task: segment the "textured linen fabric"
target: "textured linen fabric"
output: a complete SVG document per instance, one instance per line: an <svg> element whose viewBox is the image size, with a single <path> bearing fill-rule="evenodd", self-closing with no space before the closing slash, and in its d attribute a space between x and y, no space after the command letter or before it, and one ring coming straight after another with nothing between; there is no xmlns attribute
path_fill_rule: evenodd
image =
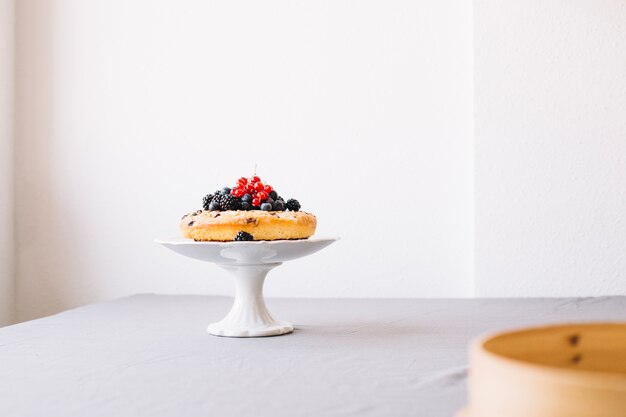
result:
<svg viewBox="0 0 626 417"><path fill-rule="evenodd" d="M577 321L626 320L626 297L612 297L564 299L358 299L269 299L267 305L277 318L293 322L297 328L293 334L276 337L242 339L214 337L204 332L207 324L221 319L229 309L233 299L225 297L141 295L83 307L53 316L0 329L0 416L76 417L175 416L400 416L452 417L466 402L467 347L472 338L485 332L536 324Z"/></svg>

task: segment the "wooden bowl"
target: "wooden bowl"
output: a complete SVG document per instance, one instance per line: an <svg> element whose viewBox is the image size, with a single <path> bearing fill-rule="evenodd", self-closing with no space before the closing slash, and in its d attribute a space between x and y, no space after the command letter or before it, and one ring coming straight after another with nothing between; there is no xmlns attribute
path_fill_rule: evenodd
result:
<svg viewBox="0 0 626 417"><path fill-rule="evenodd" d="M469 404L457 417L626 417L626 323L588 323L561 325L526 329L498 334L474 342L471 349L471 369L469 377Z"/></svg>

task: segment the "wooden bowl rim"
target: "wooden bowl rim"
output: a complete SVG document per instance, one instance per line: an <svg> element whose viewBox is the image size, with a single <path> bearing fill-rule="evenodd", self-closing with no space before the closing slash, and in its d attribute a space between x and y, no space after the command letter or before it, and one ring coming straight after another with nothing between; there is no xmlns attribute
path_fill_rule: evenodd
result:
<svg viewBox="0 0 626 417"><path fill-rule="evenodd" d="M486 348L485 344L497 338L539 331L548 331L552 329L565 330L569 328L593 327L623 327L626 331L626 322L618 321L608 321L604 322L577 322L553 324L538 326L524 327L503 331L488 333L475 340L471 348L472 353L496 365L506 367L516 371L534 376L568 383L588 386L609 387L616 390L626 390L626 372L619 372L583 369L566 368L561 366L540 364L519 359L503 356Z"/></svg>

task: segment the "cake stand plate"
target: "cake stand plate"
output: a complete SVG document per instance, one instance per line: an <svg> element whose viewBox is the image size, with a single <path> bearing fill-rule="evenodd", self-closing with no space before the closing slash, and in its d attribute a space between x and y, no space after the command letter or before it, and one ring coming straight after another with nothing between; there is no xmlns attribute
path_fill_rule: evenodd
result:
<svg viewBox="0 0 626 417"><path fill-rule="evenodd" d="M213 335L231 337L256 337L282 335L293 331L293 325L288 322L276 320L267 309L263 295L263 284L269 271L285 262L312 254L326 247L339 238L313 238L302 240L254 241L248 242L199 242L183 238L173 238L171 239L157 239L156 242L178 253L191 258L213 263L231 273L235 283L235 299L231 310L221 321L208 325L207 332Z"/></svg>

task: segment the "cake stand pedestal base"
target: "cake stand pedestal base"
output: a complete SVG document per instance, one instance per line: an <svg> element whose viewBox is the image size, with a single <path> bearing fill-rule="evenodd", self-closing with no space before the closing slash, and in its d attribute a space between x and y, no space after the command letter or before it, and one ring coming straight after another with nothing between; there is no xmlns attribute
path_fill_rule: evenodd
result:
<svg viewBox="0 0 626 417"><path fill-rule="evenodd" d="M336 238L314 238L299 240L205 242L196 242L190 239L175 238L171 239L159 239L157 242L178 253L191 258L216 264L230 272L235 280L235 299L231 310L223 320L208 326L207 330L209 334L228 337L255 337L283 335L291 332L295 329L291 323L276 320L267 309L263 296L263 284L268 272L286 261L293 260L315 253L337 240Z"/></svg>
<svg viewBox="0 0 626 417"><path fill-rule="evenodd" d="M209 325L207 329L209 334L228 337L255 337L280 335L292 332L294 328L291 323L276 320L267 309L263 296L263 284L269 271L282 263L273 263L246 265L218 265L228 271L234 276L235 284L235 298L232 308L225 318L218 322Z"/></svg>

